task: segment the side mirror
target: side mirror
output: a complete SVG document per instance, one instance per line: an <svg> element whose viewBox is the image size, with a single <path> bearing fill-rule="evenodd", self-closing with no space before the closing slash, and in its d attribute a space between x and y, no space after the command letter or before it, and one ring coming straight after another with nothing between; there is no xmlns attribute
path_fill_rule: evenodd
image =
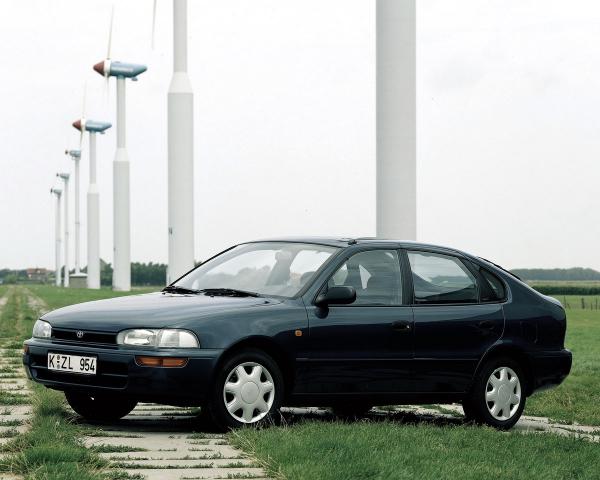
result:
<svg viewBox="0 0 600 480"><path fill-rule="evenodd" d="M326 292L319 294L315 302L316 305L320 307L325 307L331 304L340 305L345 305L353 303L356 299L356 290L350 286L336 286L328 288Z"/></svg>

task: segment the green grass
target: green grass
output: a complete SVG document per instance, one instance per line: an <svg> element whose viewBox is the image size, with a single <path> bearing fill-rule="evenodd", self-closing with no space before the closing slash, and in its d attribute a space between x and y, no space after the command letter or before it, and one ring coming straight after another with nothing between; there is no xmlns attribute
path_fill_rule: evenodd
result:
<svg viewBox="0 0 600 480"><path fill-rule="evenodd" d="M140 447L133 447L125 445L95 445L89 448L96 453L121 453L136 452L140 452L147 451L147 449Z"/></svg>
<svg viewBox="0 0 600 480"><path fill-rule="evenodd" d="M566 346L573 351L573 364L571 372L565 381L557 388L536 394L528 399L525 414L545 416L570 423L575 422L590 425L600 425L600 310L590 309L589 304L595 305L596 297L566 296L555 296L564 304L568 304L567 315L567 327ZM584 298L584 303L588 308L582 309L581 298Z"/></svg>
<svg viewBox="0 0 600 480"><path fill-rule="evenodd" d="M385 479L449 479L474 480L484 478L525 479L600 479L600 446L584 440L548 434L501 433L488 428L464 426L437 426L429 424L409 425L387 421L379 422L334 423L311 421L288 427L273 427L261 430L245 429L229 434L234 444L256 455L270 475L290 480Z"/></svg>
<svg viewBox="0 0 600 480"><path fill-rule="evenodd" d="M28 480L56 479L67 480L99 480L103 478L99 470L107 464L93 451L84 447L78 439L81 433L80 428L71 422L69 417L64 408L64 398L62 394L36 385L35 390L35 407L31 430L26 433L17 437L2 449L10 455L0 458L0 471L23 475Z"/></svg>
<svg viewBox="0 0 600 480"><path fill-rule="evenodd" d="M28 305L28 300L25 289L18 287L14 287L9 290L5 304L0 312L0 339L4 340L9 347L24 339L29 337L34 323L37 318L36 314Z"/></svg>
<svg viewBox="0 0 600 480"><path fill-rule="evenodd" d="M11 419L7 420L0 418L0 427L22 426L24 424L24 420L19 420Z"/></svg>
<svg viewBox="0 0 600 480"><path fill-rule="evenodd" d="M84 433L83 428L73 423L71 418L64 408L64 395L35 384L32 397L24 397L10 392L0 391L0 404L7 405L34 404L34 412L31 422L31 427L25 434L14 436L10 442L0 447L0 451L9 454L0 457L0 472L8 472L21 475L27 480L96 480L138 478L134 476L128 477L122 472L112 470L109 474L101 471L107 464L94 449L86 448L79 440ZM93 291L60 289L46 286L18 286L4 291L8 295L6 303L0 313L0 336L3 346L13 348L21 347L23 340L30 337L33 324L41 312L37 311L42 307L51 309L77 302L120 295L108 290ZM31 304L27 289L42 300L46 305ZM7 423L10 419L2 418ZM13 433L9 430L7 436Z"/></svg>
<svg viewBox="0 0 600 480"><path fill-rule="evenodd" d="M15 393L8 391L0 391L0 406L6 406L25 405L30 403L31 399L29 396L22 394Z"/></svg>

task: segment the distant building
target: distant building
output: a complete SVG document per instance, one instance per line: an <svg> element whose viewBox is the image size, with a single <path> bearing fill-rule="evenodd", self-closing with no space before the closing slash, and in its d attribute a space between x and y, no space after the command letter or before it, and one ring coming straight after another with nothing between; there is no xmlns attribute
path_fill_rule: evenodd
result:
<svg viewBox="0 0 600 480"><path fill-rule="evenodd" d="M46 283L49 279L50 273L51 273L48 269L44 268L39 268L27 268L26 273L27 279L32 282L41 283Z"/></svg>

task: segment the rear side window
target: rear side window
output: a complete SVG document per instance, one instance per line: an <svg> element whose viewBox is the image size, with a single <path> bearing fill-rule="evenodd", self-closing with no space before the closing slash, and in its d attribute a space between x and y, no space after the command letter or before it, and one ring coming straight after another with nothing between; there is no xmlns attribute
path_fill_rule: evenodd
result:
<svg viewBox="0 0 600 480"><path fill-rule="evenodd" d="M481 301L498 301L506 299L506 293L504 285L502 281L498 277L487 270L483 268L480 268L480 272L490 290L482 295Z"/></svg>
<svg viewBox="0 0 600 480"><path fill-rule="evenodd" d="M407 252L412 272L415 300L416 304L453 304L478 303L478 291L476 279L463 263L456 257L434 253L417 251Z"/></svg>

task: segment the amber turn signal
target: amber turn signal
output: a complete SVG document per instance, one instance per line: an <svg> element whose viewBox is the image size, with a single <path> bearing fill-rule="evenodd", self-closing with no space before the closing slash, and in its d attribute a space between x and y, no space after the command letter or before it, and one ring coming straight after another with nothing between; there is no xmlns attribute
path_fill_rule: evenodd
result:
<svg viewBox="0 0 600 480"><path fill-rule="evenodd" d="M164 357L142 356L135 356L136 363L140 366L173 368L174 367L182 367L186 365L188 361L188 358L172 357Z"/></svg>
<svg viewBox="0 0 600 480"><path fill-rule="evenodd" d="M28 345L24 344L23 347L23 354L27 354L29 352L29 348Z"/></svg>

